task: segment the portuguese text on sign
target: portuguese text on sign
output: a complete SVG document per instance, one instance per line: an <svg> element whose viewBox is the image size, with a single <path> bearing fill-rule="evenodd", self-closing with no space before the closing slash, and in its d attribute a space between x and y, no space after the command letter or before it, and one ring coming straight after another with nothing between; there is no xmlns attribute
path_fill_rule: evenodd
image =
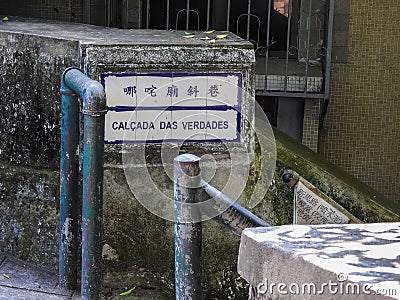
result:
<svg viewBox="0 0 400 300"><path fill-rule="evenodd" d="M181 141L204 142L240 142L242 87L242 77L240 73L218 73L184 74L169 73L165 74L124 74L102 74L101 79L106 91L107 103L105 138L106 143L129 143Z"/></svg>

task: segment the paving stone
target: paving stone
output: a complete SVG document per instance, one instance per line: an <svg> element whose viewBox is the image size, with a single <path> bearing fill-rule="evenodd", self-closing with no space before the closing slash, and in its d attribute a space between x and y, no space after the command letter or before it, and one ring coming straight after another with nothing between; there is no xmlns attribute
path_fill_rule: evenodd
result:
<svg viewBox="0 0 400 300"><path fill-rule="evenodd" d="M27 300L39 300L43 299L50 300L56 300L71 299L71 297L63 295L59 295L28 290L23 289L4 286L0 286L0 300L20 299Z"/></svg>
<svg viewBox="0 0 400 300"><path fill-rule="evenodd" d="M0 253L0 263L3 259L3 264L0 265L0 274L4 274L10 277L9 279L0 275L0 300L13 299L22 300L61 300L65 299L76 300L81 300L80 290L74 291L65 291L57 288L57 275L49 270L39 268L32 264ZM171 299L171 296L160 290L154 289L149 289L138 287L130 295L123 297L127 300L141 299L146 300L162 300ZM100 298L101 300L120 299L119 294L127 290L126 284L123 284L119 287L110 288L104 287Z"/></svg>
<svg viewBox="0 0 400 300"><path fill-rule="evenodd" d="M63 291L57 288L58 279L56 274L44 269L39 268L20 260L7 256L0 268L0 274L6 274L9 278L0 275L0 286L3 286L15 288L19 288L32 291L45 292L61 295L70 296L71 293Z"/></svg>

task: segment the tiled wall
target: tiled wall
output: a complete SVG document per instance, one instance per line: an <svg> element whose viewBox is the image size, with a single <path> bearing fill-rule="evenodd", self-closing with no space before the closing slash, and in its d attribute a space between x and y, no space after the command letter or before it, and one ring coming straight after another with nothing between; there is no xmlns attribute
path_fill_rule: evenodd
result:
<svg viewBox="0 0 400 300"><path fill-rule="evenodd" d="M302 144L308 147L317 153L318 145L318 128L319 124L320 102L322 100L316 99L305 99L304 111L303 122Z"/></svg>
<svg viewBox="0 0 400 300"><path fill-rule="evenodd" d="M352 0L350 7L348 46L348 63L342 64L333 64L332 68L331 91L330 103L324 129L321 134L319 150L325 157L373 187L391 199L400 203L400 89L400 6L398 0L372 0L358 1Z"/></svg>
<svg viewBox="0 0 400 300"><path fill-rule="evenodd" d="M63 21L72 22L81 22L82 18L82 8L80 0L41 0L40 3L40 17L47 19Z"/></svg>
<svg viewBox="0 0 400 300"><path fill-rule="evenodd" d="M10 1L2 0L0 4L0 15L8 15L29 17L71 22L82 22L82 7L81 0L32 0L28 1L20 0Z"/></svg>

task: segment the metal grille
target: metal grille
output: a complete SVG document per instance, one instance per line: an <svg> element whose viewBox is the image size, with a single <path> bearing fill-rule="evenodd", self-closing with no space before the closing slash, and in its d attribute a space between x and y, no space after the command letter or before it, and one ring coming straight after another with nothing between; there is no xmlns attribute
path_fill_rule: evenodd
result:
<svg viewBox="0 0 400 300"><path fill-rule="evenodd" d="M257 95L314 98L327 99L329 94L329 79L331 56L334 0L235 0L215 1L165 0L161 3L155 0L143 0L142 28L153 29L182 30L208 30L212 29L230 31L253 43L256 53L257 64L256 69L256 91Z"/></svg>

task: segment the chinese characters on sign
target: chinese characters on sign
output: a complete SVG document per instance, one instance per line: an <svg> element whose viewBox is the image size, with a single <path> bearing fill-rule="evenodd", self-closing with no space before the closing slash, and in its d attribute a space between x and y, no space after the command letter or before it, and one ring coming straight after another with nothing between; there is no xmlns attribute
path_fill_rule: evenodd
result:
<svg viewBox="0 0 400 300"><path fill-rule="evenodd" d="M197 96L199 92L197 86L197 85L195 86L189 86L188 90L187 91L187 95L190 97L197 97Z"/></svg>
<svg viewBox="0 0 400 300"><path fill-rule="evenodd" d="M152 87L148 87L144 88L145 93L146 93L152 97L155 97L156 96L156 92L154 91L158 88L153 85L150 86Z"/></svg>
<svg viewBox="0 0 400 300"><path fill-rule="evenodd" d="M208 94L212 97L217 97L218 93L219 95L218 86L216 85L212 85L209 87Z"/></svg>
<svg viewBox="0 0 400 300"><path fill-rule="evenodd" d="M242 82L240 73L186 74L169 74L103 74L101 78L106 92L108 112L106 116L106 127L105 138L107 143L140 142L185 141L207 141L211 142L234 141L240 141Z"/></svg>
<svg viewBox="0 0 400 300"><path fill-rule="evenodd" d="M345 215L326 201L317 195L308 188L300 181L295 185L294 192L295 201L294 206L294 224L344 224L349 223L350 219Z"/></svg>
<svg viewBox="0 0 400 300"><path fill-rule="evenodd" d="M134 97L134 96L136 93L136 86L128 86L124 88L123 87L123 91L125 95L128 95Z"/></svg>
<svg viewBox="0 0 400 300"><path fill-rule="evenodd" d="M177 86L173 85L167 87L167 92L165 96L166 97L178 97L178 94L179 90ZM190 97L197 97L199 92L197 85L195 86L189 86L187 90L187 96ZM123 88L123 91L125 95L129 95L133 97L136 93L136 86L127 86ZM153 85L150 86L152 87L145 87L143 91L152 97L154 97L158 94L156 94L157 87ZM217 85L211 85L208 90L208 94L212 97L217 97L219 93Z"/></svg>

